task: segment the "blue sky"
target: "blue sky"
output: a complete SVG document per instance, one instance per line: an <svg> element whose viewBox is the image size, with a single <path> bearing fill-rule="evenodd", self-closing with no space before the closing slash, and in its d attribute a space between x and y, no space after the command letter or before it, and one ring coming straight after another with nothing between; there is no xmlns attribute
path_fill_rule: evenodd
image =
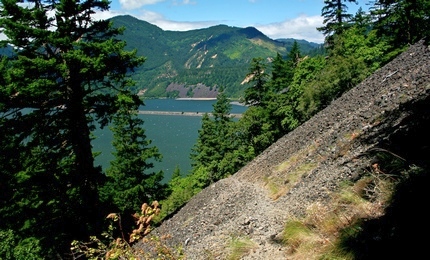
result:
<svg viewBox="0 0 430 260"><path fill-rule="evenodd" d="M324 4L324 0L111 0L111 7L109 11L97 15L102 18L108 18L118 15L129 14L141 20L146 21L159 27L164 30L182 31L195 29L206 28L214 25L225 24L230 26L243 27L253 26L272 39L285 38L303 39L311 42L322 43L325 37L315 29L323 25L323 19L321 16L321 10ZM348 12L354 14L358 7L358 5L349 5ZM368 1L359 1L363 9L367 9L365 5Z"/></svg>

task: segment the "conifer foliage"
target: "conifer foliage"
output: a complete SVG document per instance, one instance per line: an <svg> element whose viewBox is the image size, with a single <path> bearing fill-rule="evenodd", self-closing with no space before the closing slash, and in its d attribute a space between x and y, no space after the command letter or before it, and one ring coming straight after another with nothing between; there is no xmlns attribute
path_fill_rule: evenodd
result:
<svg viewBox="0 0 430 260"><path fill-rule="evenodd" d="M125 43L114 39L123 29L114 29L108 21L92 19L94 11L106 11L109 7L109 1L101 0L76 1L72 0L33 1L2 0L0 10L0 29L8 38L1 43L13 50L11 54L0 59L0 117L1 151L0 161L2 194L0 208L0 232L10 234L17 245L13 250L17 251L24 238L32 238L31 242L46 260L66 253L72 239L83 239L96 232L103 213L98 194L98 187L105 181L101 169L95 166L91 144L91 133L97 123L104 127L119 109L117 92L121 90L122 95L134 96L128 89L132 84L127 75L144 62L144 57L138 57L134 51L124 51Z"/></svg>
<svg viewBox="0 0 430 260"><path fill-rule="evenodd" d="M349 23L353 15L347 12L348 6L344 3L357 3L357 0L325 0L324 3L321 14L324 18L324 26L317 28L319 31L323 32L326 37L326 44L332 45L333 35L340 35L343 31L347 29Z"/></svg>
<svg viewBox="0 0 430 260"><path fill-rule="evenodd" d="M197 142L192 149L191 158L193 161L193 167L195 172L203 171L207 174L200 179L204 187L225 177L229 174L232 174L235 169L232 169L234 161L229 160L228 154L235 149L234 144L236 143L234 139L231 135L231 129L233 125L233 120L230 115L230 113L232 106L225 93L221 92L217 97L217 101L213 106L212 118L207 112L202 119L202 126L200 130Z"/></svg>
<svg viewBox="0 0 430 260"><path fill-rule="evenodd" d="M147 173L153 167L153 163L148 161L152 159L160 161L162 157L158 152L157 147L151 145L151 140L146 139L145 130L142 126L144 122L138 116L137 112L139 100L133 100L133 97L119 93L117 102L121 110L113 117L113 124L110 128L114 135L113 144L115 150L114 154L115 158L110 163L110 168L107 169L107 178L106 183L102 188L102 199L107 203L112 202L114 206L111 210L118 210L125 215L129 216L139 211L141 205L141 201L151 201L163 198L164 185L160 184L163 178L163 171Z"/></svg>

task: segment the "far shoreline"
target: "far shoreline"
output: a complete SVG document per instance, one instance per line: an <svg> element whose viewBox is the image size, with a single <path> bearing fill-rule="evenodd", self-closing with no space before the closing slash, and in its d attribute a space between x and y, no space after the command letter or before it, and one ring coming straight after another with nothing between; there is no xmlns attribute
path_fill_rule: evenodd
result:
<svg viewBox="0 0 430 260"><path fill-rule="evenodd" d="M215 97L207 98L209 97L204 98L206 97L194 98L190 97L174 98L159 97L157 98L149 98L152 99L171 99L181 101L210 101L217 100L217 98ZM230 104L234 105L243 106L247 106L245 104L233 99L230 103Z"/></svg>
<svg viewBox="0 0 430 260"><path fill-rule="evenodd" d="M215 100L218 98L177 98L174 100Z"/></svg>
<svg viewBox="0 0 430 260"><path fill-rule="evenodd" d="M200 101L206 101L217 100L217 98L175 98L175 100L184 100L193 101L191 100ZM246 106L245 104L241 103L238 101L231 101L230 104L235 105L242 106Z"/></svg>

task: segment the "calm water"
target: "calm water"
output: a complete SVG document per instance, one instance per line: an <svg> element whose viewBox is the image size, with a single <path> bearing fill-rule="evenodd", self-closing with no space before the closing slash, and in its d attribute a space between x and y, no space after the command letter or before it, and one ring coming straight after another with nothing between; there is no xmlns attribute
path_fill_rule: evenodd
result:
<svg viewBox="0 0 430 260"><path fill-rule="evenodd" d="M191 169L191 161L189 157L193 146L197 139L199 130L201 126L201 116L155 115L145 115L139 115L144 121L143 127L145 128L147 139L152 140L152 145L157 147L163 158L161 162L154 162L154 166L153 171L163 170L165 177L165 181L169 181L176 166L180 168L182 175L188 174ZM217 100L184 100L162 99L145 100L145 105L139 110L158 111L187 112L198 112L202 114L213 111L213 105ZM112 152L113 148L111 144L112 138L112 134L108 128L94 132L98 139L93 141L93 150L103 152L96 159L96 164L102 166L104 170L109 167L109 163L113 158ZM231 113L243 113L246 109L246 107L233 104Z"/></svg>

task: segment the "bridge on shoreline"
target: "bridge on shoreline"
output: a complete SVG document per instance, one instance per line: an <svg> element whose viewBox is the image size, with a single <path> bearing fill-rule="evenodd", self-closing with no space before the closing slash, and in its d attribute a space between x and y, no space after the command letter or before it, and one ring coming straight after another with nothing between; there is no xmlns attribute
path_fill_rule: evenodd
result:
<svg viewBox="0 0 430 260"><path fill-rule="evenodd" d="M139 110L139 114L159 115L164 115L183 116L202 116L206 113L205 112L186 112L168 111L153 111ZM230 116L236 118L240 118L242 115L243 114L231 113L230 112ZM207 113L210 116L212 116L212 113Z"/></svg>

